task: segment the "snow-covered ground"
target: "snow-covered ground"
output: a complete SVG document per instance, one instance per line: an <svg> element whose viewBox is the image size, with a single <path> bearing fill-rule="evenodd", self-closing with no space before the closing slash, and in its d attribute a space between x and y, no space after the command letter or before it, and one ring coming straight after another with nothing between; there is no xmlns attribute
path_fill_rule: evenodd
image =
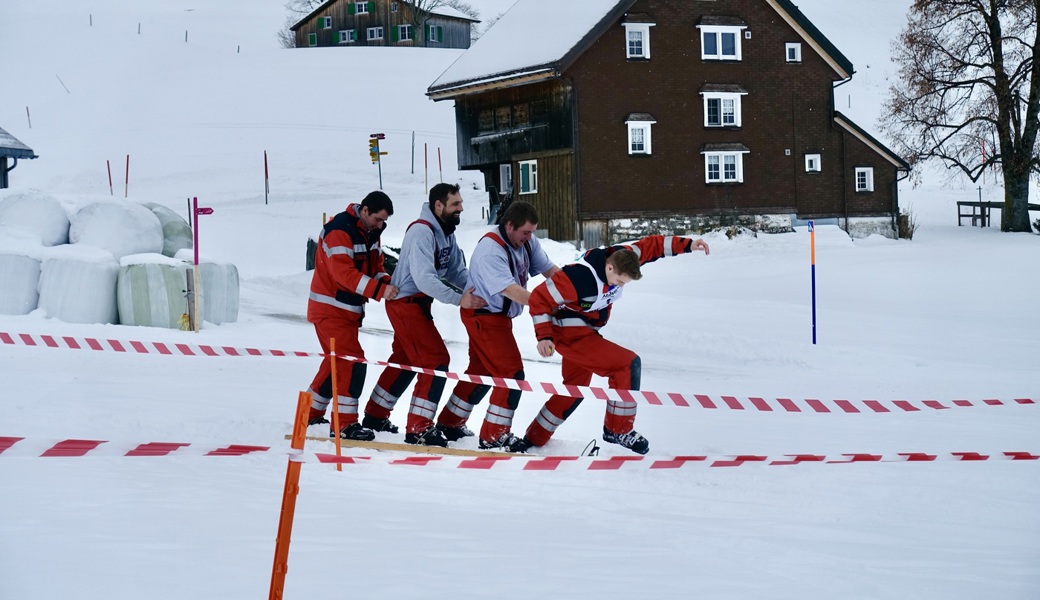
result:
<svg viewBox="0 0 1040 600"><path fill-rule="evenodd" d="M671 257L646 267L644 279L629 286L604 334L643 356L643 389L711 397L720 408L641 405L636 427L651 440L651 456L610 470L586 457L547 471L523 470L527 457L473 470L451 457L426 466L389 464L400 456L347 451L373 459L338 470L313 458L332 444L307 443L284 597L326 595L368 598L606 597L1035 599L1040 589L1040 461L1007 461L1004 452L1040 452L1040 405L1015 403L1013 399L1037 399L1040 236L957 226L954 201L978 197L973 184L900 190L920 225L913 241L851 240L831 225L816 228L818 344L811 344L809 232L751 238L707 235L712 255ZM216 211L200 223L202 258L236 264L242 277L240 320L192 334L164 329L65 323L40 314L0 317L0 332L318 352L318 343L304 317L309 273L303 271L306 241L329 215L379 186L366 152L369 133L386 132L383 184L397 207L384 240L395 246L424 199L427 182L459 181L467 204L458 238L468 254L481 234L483 199L473 173L456 171L453 107L425 99L422 92L459 54L455 51L391 49L280 50L273 34L284 21L283 0L209 2L101 0L73 7L59 0L0 5L0 55L6 56L0 124L41 156L18 164L5 197L34 190L73 205L110 196L105 161L111 161L115 196L165 205L183 214L190 196ZM0 476L0 598L258 598L268 591L294 406L318 366L316 357L196 357L1 345L0 446ZM865 26L843 3L804 0L798 4L858 67L843 109L870 131L885 83L887 41L896 34L908 1L886 0L888 19ZM974 406L935 410L849 413L779 410L779 398L881 403L970 400ZM590 397L537 455L577 455L600 433L603 405ZM559 362L537 357L530 321L524 314L514 324L530 381L560 382ZM391 332L380 304L368 313L362 342L371 360L387 359ZM466 336L453 308L434 307L458 371L466 362ZM790 454L841 455L884 454L881 463L768 465ZM81 458L38 456L66 438L107 441ZM123 456L148 441L189 443L167 457ZM521 402L514 429L524 429L546 396L531 392ZM769 461L728 468L708 466L731 455L768 455ZM203 456L230 443L270 448L241 456ZM710 458L675 469L650 469L654 462L695 454ZM575 258L574 247L547 240L552 257L561 264ZM913 451L937 455L928 463L891 460ZM270 159L271 195L264 204L263 152ZM636 456L601 442L601 458ZM510 5L473 2L486 18ZM956 452L981 452L989 461L953 461ZM723 395L740 399L745 410L727 409ZM755 410L752 398L763 398L774 411Z"/></svg>

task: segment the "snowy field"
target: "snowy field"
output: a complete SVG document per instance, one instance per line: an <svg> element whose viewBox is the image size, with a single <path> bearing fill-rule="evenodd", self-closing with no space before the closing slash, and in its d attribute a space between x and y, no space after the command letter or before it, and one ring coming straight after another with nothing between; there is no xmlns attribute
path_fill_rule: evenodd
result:
<svg viewBox="0 0 1040 600"><path fill-rule="evenodd" d="M634 454L600 442L601 454L537 472L523 467L545 456L577 456L601 432L602 402L588 398L546 448L481 470L450 457L424 466L390 464L404 455L346 451L372 459L337 469L314 459L332 444L307 443L284 597L433 598L454 597L800 599L1022 599L1040 598L1040 460L1009 460L1005 452L1040 453L1039 318L1040 236L957 226L955 201L978 197L974 184L939 185L932 175L921 187L901 186L901 200L920 224L913 241L856 240L829 224L816 227L818 342L812 345L808 232L731 239L710 233L711 256L681 256L652 263L627 291L603 334L642 355L644 390L710 397L718 408L641 405L636 426L652 443L645 460L616 464ZM379 185L366 151L369 133L386 132L383 186L396 205L383 242L396 247L433 181L459 182L467 205L457 237L468 255L481 235L485 194L473 172L456 171L453 107L427 100L422 92L458 55L458 51L391 49L278 49L274 34L284 21L283 1L99 0L73 8L62 0L36 0L0 5L0 55L7 56L0 100L0 125L41 155L19 163L0 199L31 191L53 196L69 207L111 197L105 163L111 161L116 199L159 203L185 215L187 197L215 210L200 223L202 258L236 264L242 278L239 321L188 333L165 329L61 322L41 313L0 317L0 333L42 335L319 352L305 316L309 274L304 269L306 241L330 215ZM35 347L0 342L0 598L257 599L268 591L295 399L319 366L317 357L207 357ZM880 11L817 0L798 5L857 66L856 80L839 89L839 107L870 131L886 83L887 41L897 34L908 0L887 0L889 21L864 23ZM559 360L539 358L527 314L514 323L529 381L560 382ZM371 306L361 341L373 361L390 356L391 331L381 304ZM466 335L454 309L438 304L434 312L458 371L466 364ZM65 439L106 441L81 457L39 457ZM852 454L881 455L880 462L771 464L798 453L848 461ZM860 413L783 410L780 398L835 407L844 399ZM524 396L513 427L522 432L546 397L535 392ZM149 441L188 444L167 456L124 456ZM558 264L575 259L575 247L549 240L544 245ZM205 456L232 443L267 448L237 456ZM474 1L486 19L509 7L509 1ZM710 466L742 454L768 457L731 467ZM676 468L650 468L679 456L705 456ZM264 203L263 152L271 164L271 194ZM922 410L873 411L903 400ZM928 453L935 461L907 461L900 453ZM1002 194L991 182L981 193L994 201ZM989 460L955 461L969 451ZM730 409L723 397L734 397L745 409ZM403 425L404 401L392 419ZM370 368L366 395L378 372Z"/></svg>

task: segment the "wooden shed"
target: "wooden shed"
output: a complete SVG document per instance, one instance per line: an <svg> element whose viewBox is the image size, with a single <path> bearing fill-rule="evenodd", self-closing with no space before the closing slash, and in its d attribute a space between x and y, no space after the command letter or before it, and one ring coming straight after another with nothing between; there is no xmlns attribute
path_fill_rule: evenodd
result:
<svg viewBox="0 0 1040 600"><path fill-rule="evenodd" d="M0 127L0 189L5 189L9 187L9 173L16 168L18 159L34 159L38 157L31 148L26 145L5 130Z"/></svg>

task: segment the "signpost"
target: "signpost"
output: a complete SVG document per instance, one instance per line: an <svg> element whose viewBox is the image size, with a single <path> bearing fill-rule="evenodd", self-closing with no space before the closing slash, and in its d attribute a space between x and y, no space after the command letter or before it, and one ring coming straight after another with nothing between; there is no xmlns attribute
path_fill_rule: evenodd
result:
<svg viewBox="0 0 1040 600"><path fill-rule="evenodd" d="M372 163L378 165L379 173L379 189L382 189L381 159L380 157L387 154L387 152L381 152L379 146L379 140L385 139L385 135L382 133L370 134L369 147L369 152Z"/></svg>

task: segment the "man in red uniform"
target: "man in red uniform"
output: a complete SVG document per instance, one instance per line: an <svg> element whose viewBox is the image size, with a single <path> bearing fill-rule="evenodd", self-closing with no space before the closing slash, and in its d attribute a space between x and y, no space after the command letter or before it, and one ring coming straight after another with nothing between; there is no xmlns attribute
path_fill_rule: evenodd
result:
<svg viewBox="0 0 1040 600"><path fill-rule="evenodd" d="M364 358L364 351L359 342L358 337L367 300L393 300L399 289L390 283L391 278L384 270L384 257L380 242L380 236L393 209L391 199L382 191L374 191L366 196L360 204L352 204L325 225L318 241L306 317L314 326L324 353L330 354L330 339L336 339L336 354ZM339 414L340 436L347 439L374 440L374 432L358 423L358 405L366 374L366 364L343 362L337 364L337 396L336 409ZM324 414L332 395L331 358L325 356L310 387L312 402L308 424L327 423Z"/></svg>
<svg viewBox="0 0 1040 600"><path fill-rule="evenodd" d="M540 274L548 278L560 270L550 259L534 235L538 222L538 213L530 203L514 200L504 212L499 227L482 237L471 256L468 285L473 287L476 295L487 299L488 307L476 310L461 308L461 317L469 336L470 364L465 373L524 380L523 362L512 330L512 319L521 313L530 296L526 288L529 276ZM480 431L479 444L480 448L503 448L511 452L525 452L528 444L510 432L513 416L519 402L520 391L495 387L491 394L490 404ZM473 408L486 393L486 387L460 381L438 419L438 425L451 442L466 435L465 423Z"/></svg>
<svg viewBox="0 0 1040 600"><path fill-rule="evenodd" d="M388 362L444 371L448 370L450 355L434 322L431 307L434 300L468 309L482 308L487 303L466 287L468 272L461 251L456 242L454 232L463 210L459 186L441 183L431 187L428 205L423 205L419 218L408 226L403 240L400 256L391 281L400 290L397 298L386 303L387 314L394 329L392 352ZM446 379L420 373L414 390L407 419L405 443L445 447L449 441L433 421ZM415 376L414 372L387 367L382 373L365 408L364 426L375 430L396 433L397 427L389 422L389 416L397 401Z"/></svg>
<svg viewBox="0 0 1040 600"><path fill-rule="evenodd" d="M633 352L602 337L599 331L608 321L613 303L620 299L623 288L627 283L642 278L641 265L664 257L697 251L710 252L704 240L667 236L649 236L632 243L589 250L577 263L568 265L534 289L531 294L529 307L541 356L548 357L559 351L562 357L563 384L588 386L593 374L607 377L609 388L639 390L641 369L640 358ZM634 430L637 403L618 400L607 400L603 434L604 441L621 445L639 454L646 454L650 448L647 439ZM525 438L532 446L543 446L583 399L554 394L545 404L527 430Z"/></svg>

